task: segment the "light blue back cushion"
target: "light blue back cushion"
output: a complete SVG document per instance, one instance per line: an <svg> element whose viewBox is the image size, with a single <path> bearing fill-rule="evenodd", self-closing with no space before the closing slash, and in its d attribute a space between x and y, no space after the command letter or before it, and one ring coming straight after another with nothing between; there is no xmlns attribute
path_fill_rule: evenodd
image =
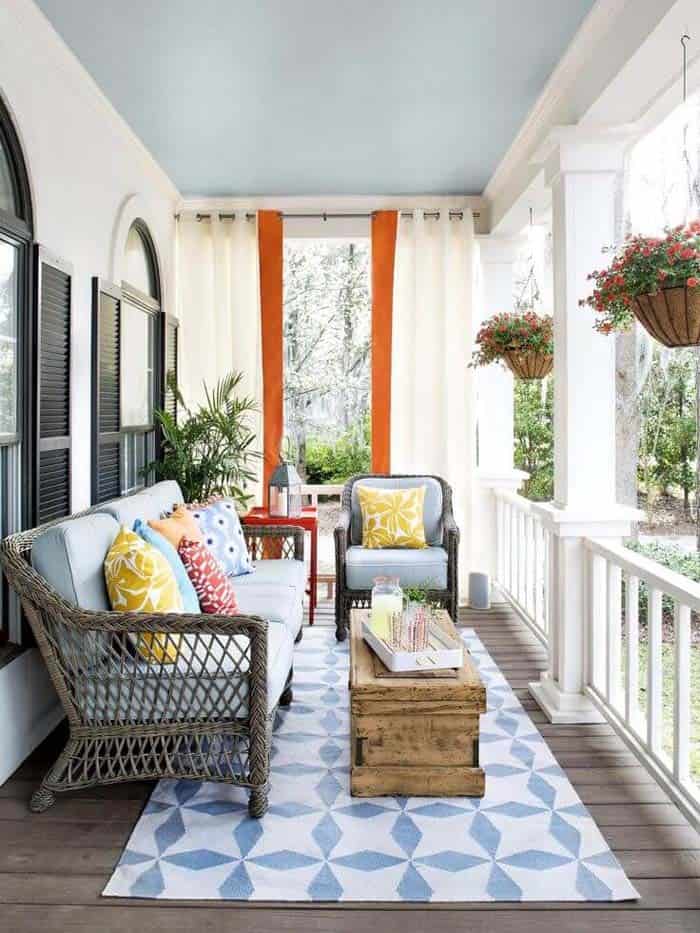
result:
<svg viewBox="0 0 700 933"><path fill-rule="evenodd" d="M103 567L104 559L119 530L119 525L111 516L95 513L64 521L48 529L37 538L32 546L31 559L34 569L45 578L58 593L70 603L86 610L105 611L111 608L107 595Z"/></svg>
<svg viewBox="0 0 700 933"><path fill-rule="evenodd" d="M162 481L137 493L116 499L99 506L97 510L101 513L110 514L119 524L132 528L136 519L141 519L146 522L153 519L159 519L165 514L171 512L175 504L182 504L183 498L179 485L174 481Z"/></svg>
<svg viewBox="0 0 700 933"><path fill-rule="evenodd" d="M366 477L354 483L352 488L351 505L351 545L362 545L362 517L358 494L358 486L388 489L410 489L422 486L426 487L424 503L424 525L426 541L429 546L441 546L443 537L442 516L443 506L442 488L439 482L431 477L412 477L402 478L389 476Z"/></svg>
<svg viewBox="0 0 700 933"><path fill-rule="evenodd" d="M167 539L150 527L142 519L137 519L133 526L133 531L163 554L173 571L179 591L183 600L184 613L201 613L201 608L194 587L177 552Z"/></svg>
<svg viewBox="0 0 700 933"><path fill-rule="evenodd" d="M202 508L193 509L192 513L198 523L208 548L223 567L226 574L232 576L252 573L254 569L248 553L246 542L236 510L234 501L230 499L220 499Z"/></svg>

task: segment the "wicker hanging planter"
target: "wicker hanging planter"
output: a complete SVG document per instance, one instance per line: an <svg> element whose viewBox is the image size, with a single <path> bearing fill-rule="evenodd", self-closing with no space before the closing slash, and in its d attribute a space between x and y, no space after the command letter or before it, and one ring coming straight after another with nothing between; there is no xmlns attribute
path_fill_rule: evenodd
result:
<svg viewBox="0 0 700 933"><path fill-rule="evenodd" d="M667 347L676 348L700 345L700 287L677 286L660 289L656 294L639 295L633 299L631 309L636 317L651 336Z"/></svg>
<svg viewBox="0 0 700 933"><path fill-rule="evenodd" d="M553 355L533 350L518 350L514 349L504 351L503 358L509 368L517 378L525 380L532 380L544 378L553 370Z"/></svg>

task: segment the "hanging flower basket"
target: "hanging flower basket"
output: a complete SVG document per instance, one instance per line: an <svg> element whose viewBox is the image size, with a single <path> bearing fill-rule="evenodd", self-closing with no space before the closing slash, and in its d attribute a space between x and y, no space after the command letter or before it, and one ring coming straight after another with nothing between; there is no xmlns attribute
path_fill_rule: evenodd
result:
<svg viewBox="0 0 700 933"><path fill-rule="evenodd" d="M545 378L551 371L553 364L553 324L551 316L537 314L532 310L497 314L484 323L476 337L477 348L474 352L471 363L472 367L486 366L494 362L501 362L510 369L517 378L528 380Z"/></svg>
<svg viewBox="0 0 700 933"><path fill-rule="evenodd" d="M628 330L636 317L651 336L667 347L684 347L700 345L700 220L668 231L663 238L629 237L622 248L615 252L613 261L608 269L591 273L588 278L596 283L593 293L579 303L592 307L599 316L593 326L602 333Z"/></svg>
<svg viewBox="0 0 700 933"><path fill-rule="evenodd" d="M635 316L653 338L668 347L684 347L700 345L700 286L689 287L687 285L664 288L653 294L640 295L634 298L631 308Z"/></svg>
<svg viewBox="0 0 700 933"><path fill-rule="evenodd" d="M553 368L553 354L530 350L513 349L505 351L503 360L516 377L525 380L541 379L549 375Z"/></svg>

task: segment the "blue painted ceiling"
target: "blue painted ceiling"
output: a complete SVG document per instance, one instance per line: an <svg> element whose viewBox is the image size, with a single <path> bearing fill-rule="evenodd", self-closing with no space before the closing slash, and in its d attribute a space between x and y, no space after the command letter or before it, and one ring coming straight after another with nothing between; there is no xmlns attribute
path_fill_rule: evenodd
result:
<svg viewBox="0 0 700 933"><path fill-rule="evenodd" d="M116 107L185 195L480 194L594 0L196 0L37 0L40 7Z"/></svg>

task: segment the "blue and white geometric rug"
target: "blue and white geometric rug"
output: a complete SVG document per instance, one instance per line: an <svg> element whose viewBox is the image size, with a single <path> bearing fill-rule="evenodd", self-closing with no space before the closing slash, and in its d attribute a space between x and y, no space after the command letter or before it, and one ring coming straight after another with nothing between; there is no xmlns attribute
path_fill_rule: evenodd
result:
<svg viewBox="0 0 700 933"><path fill-rule="evenodd" d="M464 639L488 688L488 712L482 717L480 759L486 773L485 798L352 798L349 793L348 643L337 645L332 629L307 629L295 655L294 703L280 714L273 738L270 809L262 821L248 818L246 791L222 784L160 780L103 894L110 896L174 899L352 902L430 901L439 902L504 901L608 901L632 899L638 896L566 776L504 678L472 630L464 630Z"/></svg>

